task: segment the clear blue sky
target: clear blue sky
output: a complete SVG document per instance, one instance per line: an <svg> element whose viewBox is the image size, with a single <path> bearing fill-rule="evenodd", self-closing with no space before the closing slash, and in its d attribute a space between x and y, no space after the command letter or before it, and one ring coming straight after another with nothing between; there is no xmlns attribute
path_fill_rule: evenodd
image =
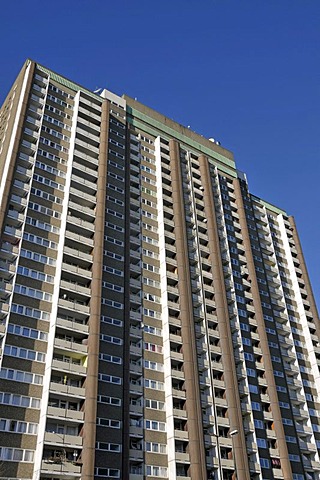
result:
<svg viewBox="0 0 320 480"><path fill-rule="evenodd" d="M1 30L0 99L1 103L27 56L91 89L105 87L119 94L126 93L199 133L220 140L223 146L233 151L239 169L247 173L251 192L281 207L295 216L318 305L320 305L319 281L320 275L319 169L320 136L320 0L163 0L159 1L89 0L46 1L4 0L1 6Z"/></svg>

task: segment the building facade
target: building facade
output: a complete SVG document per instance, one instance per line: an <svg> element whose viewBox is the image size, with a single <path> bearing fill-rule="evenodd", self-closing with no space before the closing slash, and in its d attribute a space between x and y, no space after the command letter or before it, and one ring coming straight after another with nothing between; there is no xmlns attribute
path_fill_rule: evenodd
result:
<svg viewBox="0 0 320 480"><path fill-rule="evenodd" d="M246 176L236 169L232 153L125 95L120 97L106 90L98 95L32 61L27 60L0 110L0 440L0 478L16 480L91 480L95 479L150 480L256 480L260 479L315 480L320 478L320 343L319 320L294 220L286 212L249 193Z"/></svg>

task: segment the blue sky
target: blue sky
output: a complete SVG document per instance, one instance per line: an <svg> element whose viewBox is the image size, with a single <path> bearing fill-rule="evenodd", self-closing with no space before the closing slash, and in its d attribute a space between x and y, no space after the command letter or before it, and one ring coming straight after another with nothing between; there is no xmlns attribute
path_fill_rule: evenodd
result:
<svg viewBox="0 0 320 480"><path fill-rule="evenodd" d="M279 206L295 216L317 302L320 306L319 278L320 272L319 172L320 131L320 0L163 0L159 1L89 0L47 1L3 0L1 7L1 28L0 99L1 103L26 58L31 58L93 90L98 87L105 87L119 94L126 93L142 102L203 135L220 140L223 146L233 151L239 169L246 172L251 192Z"/></svg>

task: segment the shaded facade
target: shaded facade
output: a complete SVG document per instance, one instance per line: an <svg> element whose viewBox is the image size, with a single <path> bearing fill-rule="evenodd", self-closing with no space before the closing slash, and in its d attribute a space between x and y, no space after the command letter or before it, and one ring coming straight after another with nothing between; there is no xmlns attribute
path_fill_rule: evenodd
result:
<svg viewBox="0 0 320 480"><path fill-rule="evenodd" d="M104 89L100 96L29 60L24 65L0 111L0 350L0 478L28 480L125 479L135 480L278 479L293 480L318 479L320 438L319 320L294 220L287 213L250 193L245 175L237 170L231 152L124 95L120 97Z"/></svg>

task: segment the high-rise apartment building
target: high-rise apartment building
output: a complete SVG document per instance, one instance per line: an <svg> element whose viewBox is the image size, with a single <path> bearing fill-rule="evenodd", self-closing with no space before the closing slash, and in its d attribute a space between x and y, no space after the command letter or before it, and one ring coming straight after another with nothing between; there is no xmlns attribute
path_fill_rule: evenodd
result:
<svg viewBox="0 0 320 480"><path fill-rule="evenodd" d="M260 480L264 479L319 480L320 466L320 324L294 220L280 209L250 193L245 175L237 170L231 152L126 96L120 97L104 89L100 96L29 60L24 65L0 111L0 347L0 479L39 480L165 480Z"/></svg>

